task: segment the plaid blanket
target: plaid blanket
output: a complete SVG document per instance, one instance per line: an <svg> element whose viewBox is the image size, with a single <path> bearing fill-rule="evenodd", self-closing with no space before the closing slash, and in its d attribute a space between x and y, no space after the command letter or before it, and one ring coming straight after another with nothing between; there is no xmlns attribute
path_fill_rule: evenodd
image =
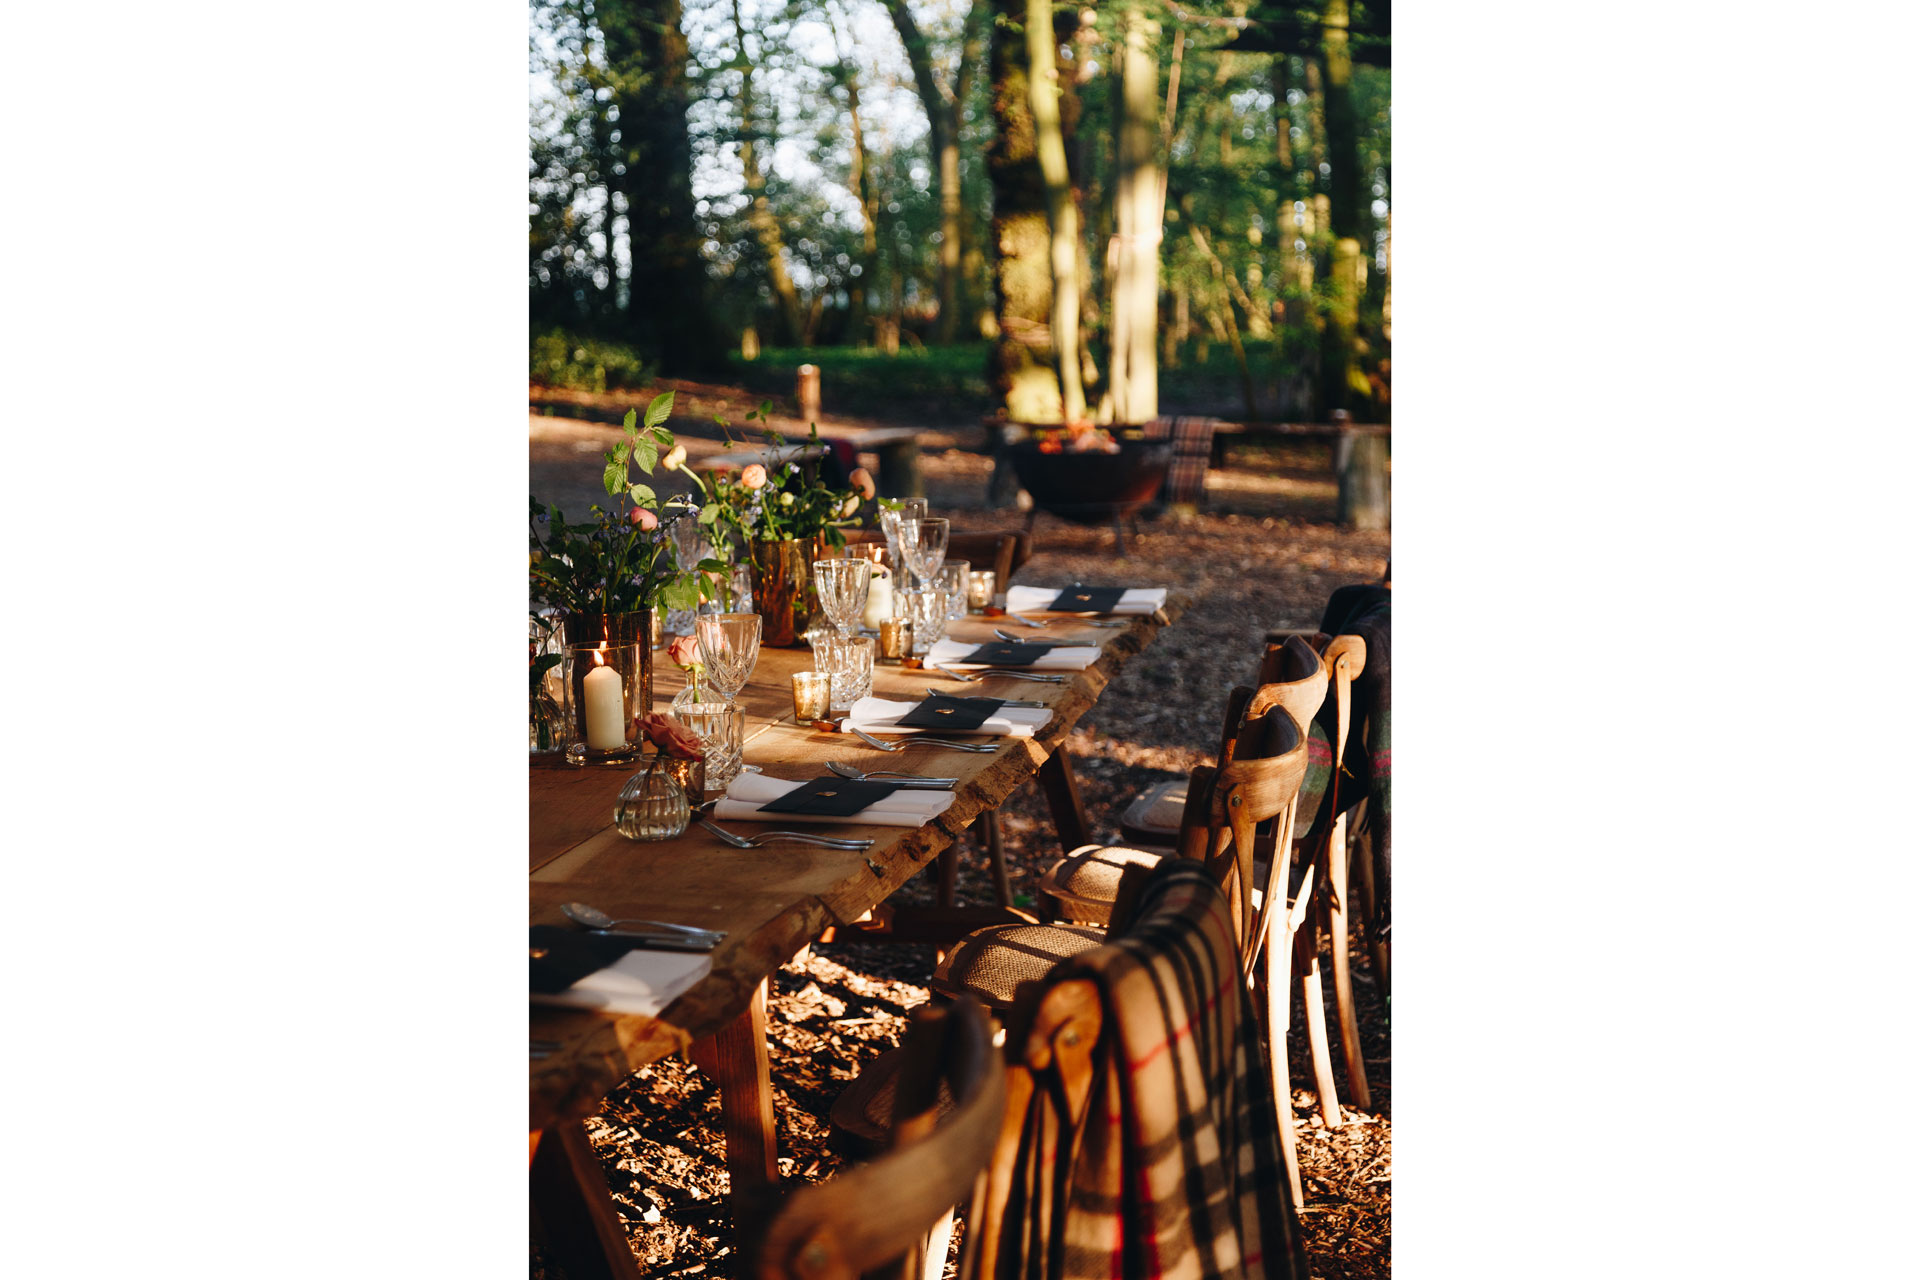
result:
<svg viewBox="0 0 1920 1280"><path fill-rule="evenodd" d="M1205 499L1205 479L1210 459L1216 419L1205 417L1160 417L1144 425L1143 435L1148 441L1171 439L1174 446L1168 473L1157 499L1159 503L1166 505L1199 505Z"/></svg>
<svg viewBox="0 0 1920 1280"><path fill-rule="evenodd" d="M1247 990L1239 976L1231 911L1221 890L1192 862L1169 858L1150 874L1135 924L1124 937L1061 963L1050 980L1091 979L1101 992L1103 1029L1092 1059L1094 1075L1084 1119L1076 1132L1063 1131L1053 1089L1038 1087L1028 1108L1021 1163L992 1275L1010 1280L1305 1280L1308 1274L1285 1177L1274 1096Z"/></svg>

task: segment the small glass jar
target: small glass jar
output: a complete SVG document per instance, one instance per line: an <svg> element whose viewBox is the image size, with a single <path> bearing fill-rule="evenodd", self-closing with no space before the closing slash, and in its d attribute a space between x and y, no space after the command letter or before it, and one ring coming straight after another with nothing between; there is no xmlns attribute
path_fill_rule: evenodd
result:
<svg viewBox="0 0 1920 1280"><path fill-rule="evenodd" d="M862 636L825 635L818 638L814 647L814 668L830 677L830 709L835 712L850 710L853 703L867 696L871 692L873 673L874 639Z"/></svg>
<svg viewBox="0 0 1920 1280"><path fill-rule="evenodd" d="M613 824L624 837L639 841L657 841L677 837L687 829L691 814L687 791L677 777L669 756L653 756L645 768L633 775L623 787L616 801Z"/></svg>
<svg viewBox="0 0 1920 1280"><path fill-rule="evenodd" d="M967 600L970 566L968 561L948 559L935 576L935 585L947 593L947 617L949 622L964 619L967 615Z"/></svg>
<svg viewBox="0 0 1920 1280"><path fill-rule="evenodd" d="M909 619L912 625L912 655L923 656L944 637L948 618L948 601L946 592L937 587L896 593L897 612Z"/></svg>
<svg viewBox="0 0 1920 1280"><path fill-rule="evenodd" d="M993 603L996 584L996 575L994 570L971 570L967 576L967 602L969 609L975 612L982 612Z"/></svg>
<svg viewBox="0 0 1920 1280"><path fill-rule="evenodd" d="M736 703L711 702L693 703L675 708L673 715L704 747L707 788L723 790L742 770L744 737L744 711Z"/></svg>

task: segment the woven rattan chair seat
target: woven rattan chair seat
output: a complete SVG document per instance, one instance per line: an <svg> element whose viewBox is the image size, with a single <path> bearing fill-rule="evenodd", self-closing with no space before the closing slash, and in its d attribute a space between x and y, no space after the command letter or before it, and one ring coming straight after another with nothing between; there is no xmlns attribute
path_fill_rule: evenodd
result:
<svg viewBox="0 0 1920 1280"><path fill-rule="evenodd" d="M1040 890L1054 900L1062 919L1083 924L1106 926L1122 875L1128 865L1156 865L1168 853L1122 846L1088 845L1077 849L1051 866L1040 880Z"/></svg>
<svg viewBox="0 0 1920 1280"><path fill-rule="evenodd" d="M934 991L953 996L969 993L999 1012L1012 1007L1019 984L1044 977L1060 961L1098 946L1105 940L1105 929L1065 925L1015 924L990 927L969 935L956 944L936 971L931 984Z"/></svg>

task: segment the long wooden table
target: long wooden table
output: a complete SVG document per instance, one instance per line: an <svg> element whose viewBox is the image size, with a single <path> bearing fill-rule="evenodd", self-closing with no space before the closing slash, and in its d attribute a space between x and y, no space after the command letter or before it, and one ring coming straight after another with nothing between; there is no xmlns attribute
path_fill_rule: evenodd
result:
<svg viewBox="0 0 1920 1280"><path fill-rule="evenodd" d="M736 1193L777 1180L765 1026L768 977L827 928L853 926L1030 777L1044 785L1064 846L1085 841L1089 835L1062 747L1070 731L1121 667L1185 610L1187 600L1176 591L1158 616L1128 619L1125 628L1098 629L1062 616L1032 639L1101 646L1096 663L1059 686L1004 677L967 685L937 671L880 663L874 672L874 695L904 700L923 696L926 689L1046 701L1055 714L1032 739L1006 738L991 756L920 746L895 754L872 748L850 734L829 734L793 722L790 675L812 667L808 649L764 649L740 701L747 715L745 758L773 777L800 780L821 775L829 758L868 768L904 769L959 778L952 807L919 829L837 824L807 827L822 834L873 837L872 849L848 853L795 844L736 850L695 826L675 840L643 844L624 838L610 825L614 800L633 767L576 767L542 762L530 768L530 899L532 924L565 924L560 903L584 901L618 918L647 918L722 930L728 937L713 953L711 974L653 1018L532 1006L530 1036L560 1046L531 1065L529 1129L539 1132L587 1116L613 1087L642 1065L684 1051L720 1084L730 1172ZM948 637L964 642L988 642L996 625L1025 635L1027 629L978 616L952 623ZM655 704L662 709L683 684L661 653L656 653Z"/></svg>

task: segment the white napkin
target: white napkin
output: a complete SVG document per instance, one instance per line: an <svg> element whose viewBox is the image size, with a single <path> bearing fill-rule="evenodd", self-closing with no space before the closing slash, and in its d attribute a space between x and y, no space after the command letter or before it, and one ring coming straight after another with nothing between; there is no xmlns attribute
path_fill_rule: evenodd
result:
<svg viewBox="0 0 1920 1280"><path fill-rule="evenodd" d="M1053 588L1020 586L1010 588L1007 593L1006 607L1009 612L1018 613L1047 611L1065 588ZM1163 607L1166 601L1167 590L1163 588L1141 589L1126 589L1118 603L1108 612L1114 615L1148 615Z"/></svg>
<svg viewBox="0 0 1920 1280"><path fill-rule="evenodd" d="M715 819L758 822L882 825L906 827L921 827L950 807L956 797L951 791L899 790L850 816L841 817L792 813L761 813L759 806L779 798L803 783L756 774L736 776L714 808Z"/></svg>
<svg viewBox="0 0 1920 1280"><path fill-rule="evenodd" d="M1082 671L1100 657L1101 649L1094 646L1061 646L1053 649L1029 665L1017 669L1043 671ZM988 664L966 661L966 657L986 642L959 642L943 640L932 645L926 658L927 665L953 666L958 669L978 668Z"/></svg>
<svg viewBox="0 0 1920 1280"><path fill-rule="evenodd" d="M842 731L854 728L911 734L930 732L917 726L898 726L898 719L911 713L920 703L911 701L892 701L869 696L859 700L851 707L847 718L841 721ZM1051 708L1027 708L1003 707L974 729L937 730L956 734L999 735L1028 738L1052 719Z"/></svg>
<svg viewBox="0 0 1920 1280"><path fill-rule="evenodd" d="M682 993L710 974L712 958L706 953L636 950L628 952L612 965L581 978L563 991L549 994L530 993L531 1002L601 1010L616 1013L655 1016Z"/></svg>

